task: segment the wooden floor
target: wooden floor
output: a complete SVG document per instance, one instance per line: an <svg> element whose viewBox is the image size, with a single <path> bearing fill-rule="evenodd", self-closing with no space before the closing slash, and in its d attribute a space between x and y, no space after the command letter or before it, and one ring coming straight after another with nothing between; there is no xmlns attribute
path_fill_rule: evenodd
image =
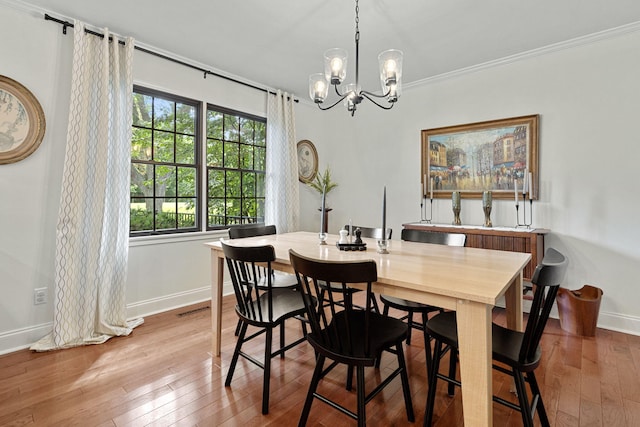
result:
<svg viewBox="0 0 640 427"><path fill-rule="evenodd" d="M224 300L222 358L211 358L210 310L206 303L148 317L129 337L114 338L104 344L45 353L35 353L25 350L0 357L0 426L171 426L293 426L297 423L314 364L312 348L305 343L288 352L285 359L274 358L271 385L270 415L261 415L262 371L250 362L240 360L231 387L224 387L224 380L235 340L233 336L236 320L231 298ZM552 318L543 339L543 364L537 371L547 409L554 426L640 426L640 337L598 329L596 338L580 338L564 333ZM408 426L399 381L395 380L367 406L367 421L370 426ZM415 333L413 342L406 350L416 421L413 425L422 425L426 395L425 357L420 333ZM462 426L462 408L459 390L454 398L447 397L441 381L436 402L435 426ZM329 426L356 425L345 416L316 400L313 405L308 426ZM336 371L323 381L321 388L338 400L355 406L355 394L344 389L344 371ZM501 426L521 426L520 414L494 403L494 425ZM510 399L510 380L494 372L494 392ZM379 378L379 373L372 369L368 372L367 389ZM293 322L287 331L290 339L299 334L299 323ZM384 355L381 370L391 369L393 356ZM494 317L498 323L504 322L503 312L497 308ZM257 356L263 353L258 342L252 350Z"/></svg>

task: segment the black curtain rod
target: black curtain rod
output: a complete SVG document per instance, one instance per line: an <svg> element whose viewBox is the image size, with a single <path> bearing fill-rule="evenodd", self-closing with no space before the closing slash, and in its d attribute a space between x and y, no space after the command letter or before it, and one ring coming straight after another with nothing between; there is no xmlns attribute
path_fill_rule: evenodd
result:
<svg viewBox="0 0 640 427"><path fill-rule="evenodd" d="M190 68L197 70L203 73L204 78L206 79L207 75L211 75L258 90L265 92L269 94L276 95L276 93L263 88L217 73L202 68L159 53L138 46L134 46L134 49ZM62 31L65 36L67 33L67 27L74 28L74 24L68 21L64 21L46 14L45 14L43 19L52 21L62 25L63 27ZM85 33L104 38L104 34L99 33L85 28ZM118 40L119 44L125 45L125 41ZM109 41L113 41L113 37L109 37ZM298 99L294 99L294 102L298 102Z"/></svg>

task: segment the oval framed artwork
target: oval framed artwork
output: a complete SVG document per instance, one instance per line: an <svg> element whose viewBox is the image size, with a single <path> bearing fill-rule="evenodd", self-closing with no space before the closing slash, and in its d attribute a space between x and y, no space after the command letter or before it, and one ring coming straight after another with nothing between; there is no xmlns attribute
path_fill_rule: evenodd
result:
<svg viewBox="0 0 640 427"><path fill-rule="evenodd" d="M306 183L313 181L317 174L318 168L318 155L314 144L308 140L302 140L297 143L298 166L299 174L299 181Z"/></svg>
<svg viewBox="0 0 640 427"><path fill-rule="evenodd" d="M39 146L44 136L46 125L44 113L40 104L33 94L24 86L13 79L0 75L0 164L7 164L17 162L24 159L33 153Z"/></svg>

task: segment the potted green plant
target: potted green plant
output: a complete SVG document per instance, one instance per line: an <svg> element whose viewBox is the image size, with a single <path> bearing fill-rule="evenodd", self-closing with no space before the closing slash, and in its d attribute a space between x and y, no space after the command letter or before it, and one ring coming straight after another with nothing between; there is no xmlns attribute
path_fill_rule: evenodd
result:
<svg viewBox="0 0 640 427"><path fill-rule="evenodd" d="M326 195L338 186L337 182L332 181L330 169L328 166L323 172L316 175L315 179L308 183L307 185L318 192L322 197L323 191L325 195L325 204L326 202ZM322 232L326 233L328 228L328 214L332 209L325 205L324 213L323 217L321 221L321 228ZM322 208L318 209L322 211Z"/></svg>
<svg viewBox="0 0 640 427"><path fill-rule="evenodd" d="M324 171L324 172L316 174L316 178L307 184L321 195L324 190L326 195L327 194L339 185L333 181L332 181L330 169L328 166Z"/></svg>

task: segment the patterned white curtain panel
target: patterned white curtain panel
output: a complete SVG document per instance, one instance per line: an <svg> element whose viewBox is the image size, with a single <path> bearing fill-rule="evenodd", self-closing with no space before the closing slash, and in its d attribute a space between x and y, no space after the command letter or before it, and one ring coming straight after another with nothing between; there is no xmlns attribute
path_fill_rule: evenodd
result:
<svg viewBox="0 0 640 427"><path fill-rule="evenodd" d="M275 224L278 233L298 231L299 227L299 193L295 127L294 100L293 96L278 90L275 96L267 94L267 139L265 205L265 224Z"/></svg>
<svg viewBox="0 0 640 427"><path fill-rule="evenodd" d="M128 254L130 169L130 147L132 116L132 63L134 40L127 37L124 47L115 37L110 43L108 29L103 29L104 38L84 33L85 24L75 20L72 83L66 153L57 230L55 287L53 332L32 346L32 350L43 351L104 342L113 336L129 335L134 327L142 323L142 318L127 323L125 293Z"/></svg>

